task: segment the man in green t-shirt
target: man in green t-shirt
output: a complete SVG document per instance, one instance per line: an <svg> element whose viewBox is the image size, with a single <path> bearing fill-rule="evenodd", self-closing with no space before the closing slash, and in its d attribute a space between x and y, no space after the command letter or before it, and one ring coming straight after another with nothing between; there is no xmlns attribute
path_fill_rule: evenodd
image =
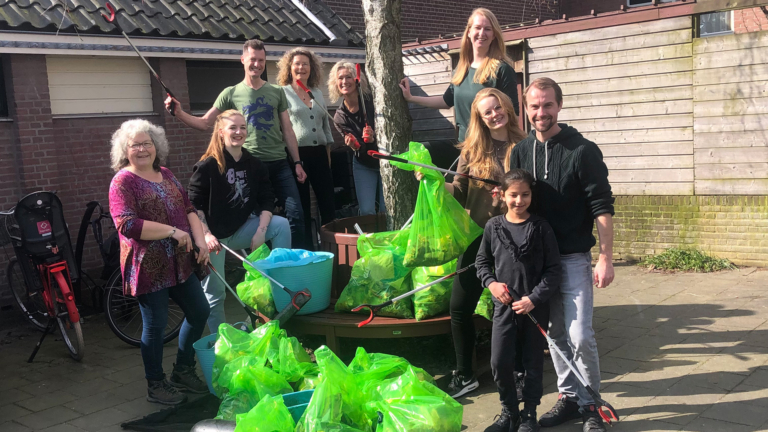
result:
<svg viewBox="0 0 768 432"><path fill-rule="evenodd" d="M236 109L243 113L247 122L248 136L244 145L251 155L258 157L268 168L271 183L278 201L278 206L284 207L291 226L293 247L306 248L302 243L305 238L302 206L293 173L295 172L296 180L302 183L307 179L298 152L298 143L292 127L287 109L287 99L282 88L264 81L261 76L266 67L266 49L261 41L253 39L245 42L241 59L245 73L245 78L241 83L224 89L208 112L201 117L194 116L183 111L177 100L168 97L165 102L167 108L176 103L176 117L189 126L202 131L209 130L215 122L219 114L230 109ZM286 146L293 162L293 170L286 157Z"/></svg>

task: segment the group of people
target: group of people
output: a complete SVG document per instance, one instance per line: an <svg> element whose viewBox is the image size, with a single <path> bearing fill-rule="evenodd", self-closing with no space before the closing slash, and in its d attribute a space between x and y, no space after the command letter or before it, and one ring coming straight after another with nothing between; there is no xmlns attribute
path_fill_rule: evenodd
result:
<svg viewBox="0 0 768 432"><path fill-rule="evenodd" d="M600 149L573 128L557 122L564 95L555 80L538 78L523 91L523 105L532 129L529 135L518 127L518 87L511 59L507 56L500 25L490 10L480 8L472 12L463 35L459 60L450 85L443 96L412 96L407 78L399 83L405 100L436 109L454 107L460 153L457 171L502 183L499 188L460 176L444 186L485 230L458 259L458 269L476 263L477 273L465 272L455 278L450 305L451 324L457 364L446 390L457 399L479 387L472 362L475 345L474 311L485 286L492 291L494 306L491 366L503 409L487 432L532 431L582 417L585 432L606 430L590 395L580 385L563 359L553 355L560 396L554 407L537 420L536 410L543 394L544 338L524 315L533 314L596 391L600 388L599 358L592 324L593 286L606 287L612 282L613 197ZM195 373L192 343L201 337L206 322L213 333L224 320L225 288L220 280L194 272L194 264L225 268L221 244L234 248L257 248L269 240L273 247L301 247L307 244L310 183L316 195L322 223L329 223L335 215L330 166L331 122L320 89L323 68L317 56L305 47L288 51L279 63L278 81L282 88L263 81L267 53L262 42L250 39L243 47L244 81L221 92L213 107L202 118L189 115L169 96L165 106L176 104L176 118L198 130L214 129L208 148L194 168L187 190L163 164L170 148L162 129L144 120L126 121L112 137L112 167L116 172L110 187L110 209L120 236L124 290L138 299L144 324L141 347L150 401L176 405L186 398L179 390L204 393L208 389ZM327 82L331 100L342 100L332 121L354 153L353 171L361 215L385 211L379 164L366 151L376 149L373 103L364 73L357 78L354 64L342 61L333 66ZM179 337L179 347L172 374L167 380L162 370L162 341L171 297L186 314ZM599 238L599 259L593 271L591 250L597 242L592 233L596 221ZM274 214L280 206L288 218ZM298 83L311 89L314 99Z"/></svg>

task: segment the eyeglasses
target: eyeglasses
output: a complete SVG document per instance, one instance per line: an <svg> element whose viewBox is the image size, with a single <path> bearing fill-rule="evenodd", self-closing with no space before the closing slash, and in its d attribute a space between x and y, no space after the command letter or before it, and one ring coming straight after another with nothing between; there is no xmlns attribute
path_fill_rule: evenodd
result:
<svg viewBox="0 0 768 432"><path fill-rule="evenodd" d="M488 119L494 116L495 114L503 112L503 109L501 105L497 105L491 110L487 111L481 115L483 118Z"/></svg>
<svg viewBox="0 0 768 432"><path fill-rule="evenodd" d="M139 143L135 143L128 145L128 149L135 151L140 151L142 148L148 150L154 147L154 143L151 141L145 141L147 142Z"/></svg>

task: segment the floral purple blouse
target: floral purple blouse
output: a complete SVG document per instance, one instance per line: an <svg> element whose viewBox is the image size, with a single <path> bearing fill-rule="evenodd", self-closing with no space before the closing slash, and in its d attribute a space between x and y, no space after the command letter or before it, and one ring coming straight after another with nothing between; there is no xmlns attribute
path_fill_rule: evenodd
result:
<svg viewBox="0 0 768 432"><path fill-rule="evenodd" d="M193 273L192 260L189 253L173 246L171 239L153 240L140 240L144 220L167 224L192 234L187 215L195 210L181 184L167 168L161 167L162 182L156 183L145 179L125 169L119 171L112 179L109 192L110 211L119 235L121 252L120 257L124 293L136 296L157 291L174 286L186 280Z"/></svg>

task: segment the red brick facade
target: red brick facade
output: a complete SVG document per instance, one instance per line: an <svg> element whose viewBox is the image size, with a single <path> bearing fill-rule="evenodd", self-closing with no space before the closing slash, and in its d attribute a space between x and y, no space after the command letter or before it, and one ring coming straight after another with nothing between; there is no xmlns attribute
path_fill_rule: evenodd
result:
<svg viewBox="0 0 768 432"><path fill-rule="evenodd" d="M746 9L734 11L734 15L733 20L735 33L744 33L762 31L768 30L768 15L762 8L749 8L751 9Z"/></svg>
<svg viewBox="0 0 768 432"><path fill-rule="evenodd" d="M467 20L473 9L483 7L490 9L497 17L501 25L514 24L526 21L533 21L538 18L544 20L557 18L559 14L559 8L557 0L481 0L452 1L448 0L402 0L402 42L408 42L417 39L430 39L462 32L466 25ZM325 3L354 29L363 34L365 29L361 0L324 0Z"/></svg>

